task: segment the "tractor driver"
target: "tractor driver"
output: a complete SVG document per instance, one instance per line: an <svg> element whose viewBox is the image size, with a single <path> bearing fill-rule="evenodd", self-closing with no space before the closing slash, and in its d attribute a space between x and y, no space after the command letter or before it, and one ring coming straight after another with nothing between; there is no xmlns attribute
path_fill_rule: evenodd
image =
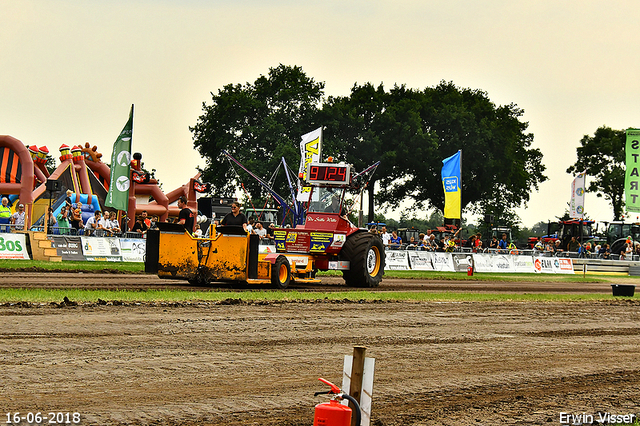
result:
<svg viewBox="0 0 640 426"><path fill-rule="evenodd" d="M245 215L240 212L240 202L234 201L231 205L232 211L226 215L222 220L221 225L242 226L245 231L247 231L247 219Z"/></svg>

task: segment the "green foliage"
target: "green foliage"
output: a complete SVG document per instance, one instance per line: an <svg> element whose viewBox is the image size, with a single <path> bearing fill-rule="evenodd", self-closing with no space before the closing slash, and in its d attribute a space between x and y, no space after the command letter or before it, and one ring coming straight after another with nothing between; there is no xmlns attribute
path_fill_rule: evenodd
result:
<svg viewBox="0 0 640 426"><path fill-rule="evenodd" d="M56 161L54 157L49 155L46 158L45 168L46 168L50 175L51 174L55 171L55 170L57 167Z"/></svg>
<svg viewBox="0 0 640 426"><path fill-rule="evenodd" d="M462 206L476 212L484 212L498 205L501 211L507 211L528 201L530 189L538 189L538 184L546 180L544 174L545 166L541 164L542 153L537 149L530 149L534 135L525 132L529 124L520 121L523 111L514 104L495 107L484 91L458 88L451 82L441 82L438 86L418 92L412 91L410 95L417 105L417 109L413 111L420 123L418 128L422 139L396 139L396 161L403 167L399 174L384 176L381 180L382 191L379 198L388 203L395 203L407 196L419 203L427 202L442 211L445 203L440 174L443 159L462 149Z"/></svg>
<svg viewBox="0 0 640 426"><path fill-rule="evenodd" d="M366 301L471 301L475 302L492 301L538 301L543 302L552 301L561 302L597 300L611 300L615 296L600 294L536 294L532 293L518 294L507 293L449 292L424 292L414 291L406 292L351 290L345 287L345 291L335 292L310 292L290 290L283 291L266 289L262 291L199 291L165 290L132 291L122 290L113 291L105 290L63 289L0 289L0 303L62 303L65 297L71 302L80 303L104 303L108 305L127 303L155 303L159 304L176 302L193 303L216 303L233 299L248 303L270 301L304 301L347 300L355 302ZM433 280L449 279L432 273ZM474 281L478 280L478 273L472 277ZM462 273L457 273L458 277L463 277Z"/></svg>
<svg viewBox="0 0 640 426"><path fill-rule="evenodd" d="M624 188L626 155L625 151L626 139L626 132L622 130L615 130L603 125L595 131L593 136L586 135L580 140L580 145L577 149L577 161L567 169L567 173L575 175L585 171L588 179L587 191L596 193L597 197L603 197L610 202L613 208L614 220L622 220L624 205Z"/></svg>
<svg viewBox="0 0 640 426"><path fill-rule="evenodd" d="M225 149L261 178L270 176L283 155L291 167L296 169L299 161L299 137L321 125L325 125L323 153L353 165L358 172L380 160L380 165L367 185L369 210L367 221L374 221L376 203L384 209L396 206L406 199L412 200L417 210L429 205L443 211L444 199L440 174L443 159L463 149L462 204L472 212L499 212L503 219L516 226L518 221L512 209L528 202L530 191L546 180L541 151L531 148L534 136L526 131L529 124L520 120L524 112L514 104L495 106L484 91L458 88L451 82L441 82L438 86L419 90L396 85L389 90L369 83L353 86L349 96L329 98L322 104L324 83L318 83L305 75L301 67L280 66L269 70L269 75L260 77L252 84L226 86L213 95L211 105L203 104L203 113L193 128L194 145L207 161L203 178L212 183L218 196L233 193L241 180L253 198L261 195L259 184L240 172L240 180L221 154ZM284 194L284 176L273 185ZM377 181L381 189L374 198L373 189Z"/></svg>
<svg viewBox="0 0 640 426"><path fill-rule="evenodd" d="M531 231L531 236L541 236L547 234L548 228L548 223L546 222L540 221L532 226Z"/></svg>
<svg viewBox="0 0 640 426"><path fill-rule="evenodd" d="M203 104L203 113L194 127L190 128L193 135L195 147L206 160L206 166L203 171L203 180L212 183L213 196L232 196L241 183L253 197L260 197L264 192L258 182L236 167L239 176L221 151L226 150L246 167L262 179L267 180L278 167L283 156L291 168L297 172L300 159L299 142L302 135L320 126L316 119L318 108L323 95L324 83L319 83L306 76L301 68L281 65L275 68L270 68L268 76L260 76L254 83L227 85L212 96L211 105ZM273 184L277 192L284 196L289 193L284 173L280 173Z"/></svg>
<svg viewBox="0 0 640 426"><path fill-rule="evenodd" d="M17 259L13 260L0 259L0 271L7 270L30 270L37 271L41 270L66 272L71 271L88 271L99 272L106 271L111 272L116 271L124 273L144 273L144 264L136 262L113 262L73 261L55 262L31 260L21 260Z"/></svg>

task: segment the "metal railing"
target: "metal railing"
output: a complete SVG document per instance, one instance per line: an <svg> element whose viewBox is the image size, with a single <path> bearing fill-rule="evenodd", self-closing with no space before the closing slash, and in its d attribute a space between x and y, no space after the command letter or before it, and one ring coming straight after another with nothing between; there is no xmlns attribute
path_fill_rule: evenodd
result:
<svg viewBox="0 0 640 426"><path fill-rule="evenodd" d="M85 236L106 237L127 238L142 239L146 238L146 235L138 232L115 232L103 230L97 230L89 232L85 228L76 229L71 227L67 228L62 228L56 227L52 229L48 229L48 235L65 236ZM4 225L0 224L0 233L22 231L24 230L14 225ZM44 226L31 226L30 231L44 232ZM8 227L8 230L3 230L4 226Z"/></svg>
<svg viewBox="0 0 640 426"><path fill-rule="evenodd" d="M522 249L518 248L504 249L487 248L477 249L473 249L469 247L456 247L445 249L440 247L436 248L427 247L408 244L403 244L399 246L387 246L384 250L397 250L420 251L462 253L480 253L508 255L532 255L546 257L552 257L578 259L620 260L635 261L640 261L640 255L636 254L628 255L623 257L619 254L610 254L587 253L560 251L543 251L532 249Z"/></svg>

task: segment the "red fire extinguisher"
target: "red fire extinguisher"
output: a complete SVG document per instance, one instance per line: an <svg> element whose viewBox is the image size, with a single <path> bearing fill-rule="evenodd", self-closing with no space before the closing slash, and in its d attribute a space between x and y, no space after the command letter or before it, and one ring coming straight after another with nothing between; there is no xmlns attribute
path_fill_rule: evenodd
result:
<svg viewBox="0 0 640 426"><path fill-rule="evenodd" d="M338 400L346 399L350 401L356 409L356 424L353 426L360 426L361 420L361 414L358 402L351 396L341 391L341 389L332 383L322 378L319 378L320 381L326 384L331 388L328 392L322 391L314 393L316 397L321 394L329 394L335 395L329 402L321 403L315 406L315 413L313 426L351 426L352 409L347 406L341 404Z"/></svg>
<svg viewBox="0 0 640 426"><path fill-rule="evenodd" d="M469 260L469 262L467 270L467 275L469 276L473 276L473 260Z"/></svg>

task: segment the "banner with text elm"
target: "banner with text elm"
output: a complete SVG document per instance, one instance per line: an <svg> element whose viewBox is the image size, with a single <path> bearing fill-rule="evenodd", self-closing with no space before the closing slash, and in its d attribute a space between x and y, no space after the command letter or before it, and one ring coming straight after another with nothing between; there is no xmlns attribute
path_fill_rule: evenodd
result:
<svg viewBox="0 0 640 426"><path fill-rule="evenodd" d="M628 129L626 132L626 145L625 149L626 155L625 192L625 199L626 209L631 212L640 212L640 172L640 163L639 159L640 153L640 129Z"/></svg>

